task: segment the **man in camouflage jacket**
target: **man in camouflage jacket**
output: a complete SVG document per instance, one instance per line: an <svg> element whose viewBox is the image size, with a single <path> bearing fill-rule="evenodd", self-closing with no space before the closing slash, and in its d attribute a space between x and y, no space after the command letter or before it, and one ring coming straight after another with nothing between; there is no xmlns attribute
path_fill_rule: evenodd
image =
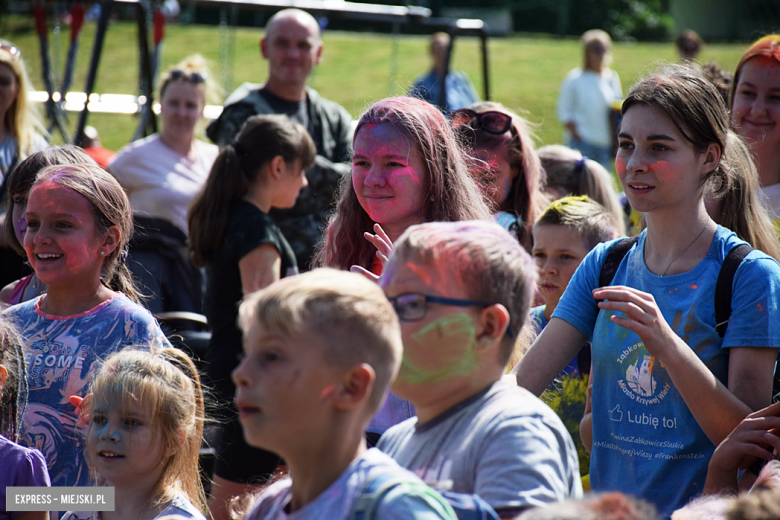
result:
<svg viewBox="0 0 780 520"><path fill-rule="evenodd" d="M255 114L286 114L307 128L317 148L315 164L307 171L308 186L302 190L293 208L285 210L273 209L270 214L294 249L300 271L308 270L315 245L320 239L329 214L335 208L335 197L340 179L352 171L349 164L352 130L350 114L337 103L324 99L313 89L306 87L306 80L321 59L322 45L316 20L305 12L295 9L286 9L277 13L267 22L265 35L260 42L261 53L269 62L269 75L265 84L244 83L226 99L222 115L207 128L207 136L221 148L232 142L246 120Z"/></svg>

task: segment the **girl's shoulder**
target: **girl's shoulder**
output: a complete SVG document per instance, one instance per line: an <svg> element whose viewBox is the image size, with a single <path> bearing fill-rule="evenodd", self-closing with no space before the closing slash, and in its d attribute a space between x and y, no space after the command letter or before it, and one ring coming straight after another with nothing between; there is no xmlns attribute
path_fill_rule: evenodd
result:
<svg viewBox="0 0 780 520"><path fill-rule="evenodd" d="M4 468L5 477L12 479L8 481L0 480L4 485L19 486L51 486L45 458L38 450L22 446L0 435L0 467Z"/></svg>
<svg viewBox="0 0 780 520"><path fill-rule="evenodd" d="M206 520L205 516L191 503L183 493L177 491L170 505L155 518L160 518L172 515L198 520Z"/></svg>

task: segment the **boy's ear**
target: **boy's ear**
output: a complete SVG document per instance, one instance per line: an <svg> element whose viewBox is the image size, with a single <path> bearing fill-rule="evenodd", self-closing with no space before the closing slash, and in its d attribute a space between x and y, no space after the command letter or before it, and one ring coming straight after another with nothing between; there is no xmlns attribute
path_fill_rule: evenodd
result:
<svg viewBox="0 0 780 520"><path fill-rule="evenodd" d="M344 376L340 386L334 396L334 402L337 409L345 411L355 408L363 403L368 399L372 392L376 377L374 368L364 362L350 369Z"/></svg>
<svg viewBox="0 0 780 520"><path fill-rule="evenodd" d="M283 157L279 155L273 158L269 164L269 171L271 178L278 180L284 176L285 172L285 168L286 164Z"/></svg>
<svg viewBox="0 0 780 520"><path fill-rule="evenodd" d="M510 323L510 318L508 310L501 304L495 304L483 309L480 315L481 330L477 332L477 348L485 346L503 338Z"/></svg>

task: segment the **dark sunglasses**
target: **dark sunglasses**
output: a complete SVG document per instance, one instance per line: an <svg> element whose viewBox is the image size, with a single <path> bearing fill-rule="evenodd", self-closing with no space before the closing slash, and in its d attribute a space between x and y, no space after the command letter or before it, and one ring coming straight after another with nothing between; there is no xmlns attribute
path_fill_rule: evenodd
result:
<svg viewBox="0 0 780 520"><path fill-rule="evenodd" d="M473 306L483 308L493 305L494 304L480 301L457 299L430 296L417 293L407 293L394 297L388 297L395 311L398 316L399 320L409 322L419 321L425 318L428 308L428 303L433 303L463 307L469 307ZM509 325L506 333L511 338L515 337Z"/></svg>
<svg viewBox="0 0 780 520"><path fill-rule="evenodd" d="M489 133L499 135L504 133L512 128L512 118L510 115L496 111L490 111L478 113L470 109L460 109L453 112L451 118L452 127L455 129L465 125L474 130L482 130Z"/></svg>
<svg viewBox="0 0 780 520"><path fill-rule="evenodd" d="M8 53L17 61L21 56L21 51L16 47L12 45L4 43L0 43L0 50L4 51Z"/></svg>
<svg viewBox="0 0 780 520"><path fill-rule="evenodd" d="M183 79L192 83L197 84L204 83L206 80L206 75L196 72L192 72L188 74L183 71L175 69L168 73L169 79L175 81Z"/></svg>

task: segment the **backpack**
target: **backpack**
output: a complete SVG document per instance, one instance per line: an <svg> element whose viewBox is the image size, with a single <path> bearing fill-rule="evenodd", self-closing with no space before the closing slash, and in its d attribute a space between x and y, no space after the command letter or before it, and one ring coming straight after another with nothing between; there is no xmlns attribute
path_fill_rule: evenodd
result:
<svg viewBox="0 0 780 520"><path fill-rule="evenodd" d="M734 277L737 270L742 261L753 249L749 244L741 244L731 249L722 263L717 281L714 302L716 323L715 328L721 338L724 338L731 312L731 303ZM608 253L601 270L599 280L599 287L605 287L611 285L614 276L622 260L637 241L639 236L635 236L618 241Z"/></svg>
<svg viewBox="0 0 780 520"><path fill-rule="evenodd" d="M375 509L384 496L396 486L400 484L408 484L428 488L425 484L415 478L414 479L404 471L384 473L375 477L368 481L353 506L349 520L374 520ZM491 506L476 494L468 494L445 491L439 493L453 510L458 520L500 520L499 516Z"/></svg>

